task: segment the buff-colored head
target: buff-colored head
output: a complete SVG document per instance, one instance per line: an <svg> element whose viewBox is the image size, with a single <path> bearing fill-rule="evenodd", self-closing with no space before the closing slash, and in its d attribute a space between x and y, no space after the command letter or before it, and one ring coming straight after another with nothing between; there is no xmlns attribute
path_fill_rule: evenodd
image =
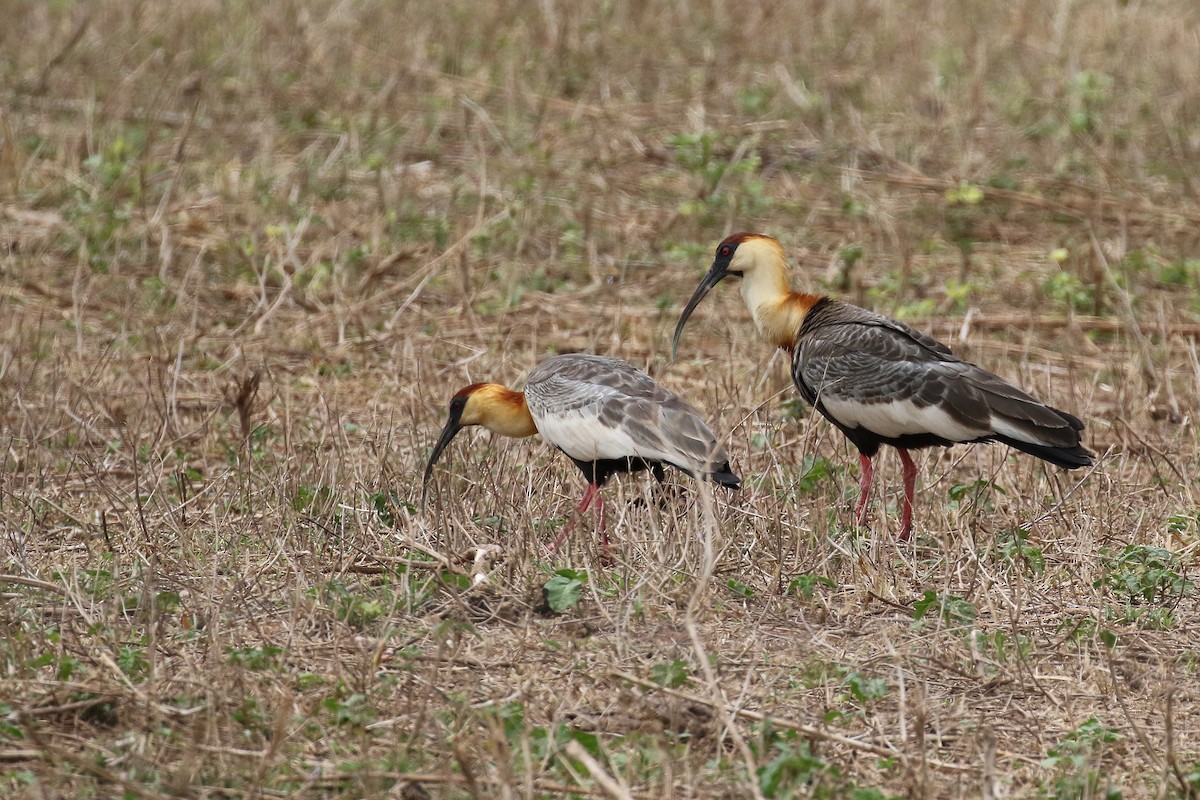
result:
<svg viewBox="0 0 1200 800"><path fill-rule="evenodd" d="M452 398L449 408L449 418L434 447L424 473L422 499L422 506L435 463L448 445L463 428L476 425L481 425L498 434L518 438L530 436L538 432L527 406L523 393L514 391L496 383L476 383L459 390Z"/></svg>
<svg viewBox="0 0 1200 800"><path fill-rule="evenodd" d="M773 275L782 267L786 272L786 259L783 248L779 241L767 235L752 233L738 233L725 238L718 247L713 265L723 260L728 260L723 269L729 274L746 278L768 271Z"/></svg>
<svg viewBox="0 0 1200 800"><path fill-rule="evenodd" d="M741 279L741 294L759 329L771 342L783 347L790 347L794 343L799 320L817 298L810 295L797 295L790 290L786 258L782 247L776 239L762 234L738 233L726 238L718 245L713 263L681 315L674 332L672 358L675 353L685 322L711 288L730 276Z"/></svg>

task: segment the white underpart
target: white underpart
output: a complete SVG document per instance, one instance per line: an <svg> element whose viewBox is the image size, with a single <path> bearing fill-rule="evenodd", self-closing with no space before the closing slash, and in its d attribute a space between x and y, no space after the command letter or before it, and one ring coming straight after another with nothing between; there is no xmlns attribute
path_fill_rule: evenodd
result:
<svg viewBox="0 0 1200 800"><path fill-rule="evenodd" d="M920 407L908 400L898 400L868 404L856 401L825 396L820 399L828 412L837 420L848 427L865 429L882 437L893 438L909 434L933 434L951 441L968 441L991 434L991 430L966 426L955 420L944 410L936 406Z"/></svg>
<svg viewBox="0 0 1200 800"><path fill-rule="evenodd" d="M1028 431L1020 429L1004 418L992 415L990 419L992 429L998 434L1004 436L1020 441L1040 445L1045 443Z"/></svg>
<svg viewBox="0 0 1200 800"><path fill-rule="evenodd" d="M668 457L658 450L639 445L626 431L602 424L595 415L582 410L545 415L534 415L535 423L541 436L573 458L587 462L605 459L615 459L638 457L664 461Z"/></svg>

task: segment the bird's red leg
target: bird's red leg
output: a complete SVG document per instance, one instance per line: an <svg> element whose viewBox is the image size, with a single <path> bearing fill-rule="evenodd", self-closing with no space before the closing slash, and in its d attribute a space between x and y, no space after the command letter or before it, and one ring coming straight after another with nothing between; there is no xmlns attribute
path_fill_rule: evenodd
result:
<svg viewBox="0 0 1200 800"><path fill-rule="evenodd" d="M899 453L903 468L904 497L902 508L902 524L898 539L905 542L910 539L912 531L912 519L913 501L917 468L906 449L898 448Z"/></svg>
<svg viewBox="0 0 1200 800"><path fill-rule="evenodd" d="M599 486L590 482L581 501L570 520L569 520L553 543L550 545L549 550L552 552L558 547L571 531L580 518L587 510L593 499L598 496Z"/></svg>
<svg viewBox="0 0 1200 800"><path fill-rule="evenodd" d="M865 524L866 510L869 493L873 482L874 471L872 458L860 452L860 465L861 469L860 486L860 497L856 506L856 521L859 526Z"/></svg>

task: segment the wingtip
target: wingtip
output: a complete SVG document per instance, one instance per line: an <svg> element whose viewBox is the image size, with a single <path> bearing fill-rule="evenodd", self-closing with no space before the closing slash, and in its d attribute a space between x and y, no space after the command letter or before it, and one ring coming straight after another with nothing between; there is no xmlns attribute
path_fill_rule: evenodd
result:
<svg viewBox="0 0 1200 800"><path fill-rule="evenodd" d="M727 488L734 490L741 490L741 481L740 477L731 471L728 464L725 465L710 473L711 480Z"/></svg>

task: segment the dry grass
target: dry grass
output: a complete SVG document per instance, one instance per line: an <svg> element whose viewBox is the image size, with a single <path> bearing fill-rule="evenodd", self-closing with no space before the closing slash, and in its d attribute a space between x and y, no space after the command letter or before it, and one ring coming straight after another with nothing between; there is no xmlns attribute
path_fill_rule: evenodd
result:
<svg viewBox="0 0 1200 800"><path fill-rule="evenodd" d="M1195 591L1182 582L1196 567L1200 289L1200 14L1187 2L882 3L638 4L356 2L73 4L11 2L1 36L0 198L0 518L5 542L0 670L0 793L5 796L686 797L1094 797L1196 797L1200 769ZM849 526L856 459L838 435L794 400L782 359L756 340L734 289L721 286L688 326L679 363L668 361L670 329L722 235L744 227L778 234L793 255L798 281L919 322L969 356L1086 418L1099 467L1069 476L995 447L962 448L923 456L915 544L893 541L899 465L885 458L871 533ZM541 444L464 434L439 468L429 509L418 511L420 471L455 388L483 378L515 384L541 357L575 349L622 356L693 400L727 438L746 490L710 495L682 478L672 492L629 478L607 488L618 563L601 568L587 526L553 559L542 549L583 490L573 466ZM581 581L580 602L555 615L542 594L555 569ZM1157 574L1129 559L1156 556Z"/></svg>

